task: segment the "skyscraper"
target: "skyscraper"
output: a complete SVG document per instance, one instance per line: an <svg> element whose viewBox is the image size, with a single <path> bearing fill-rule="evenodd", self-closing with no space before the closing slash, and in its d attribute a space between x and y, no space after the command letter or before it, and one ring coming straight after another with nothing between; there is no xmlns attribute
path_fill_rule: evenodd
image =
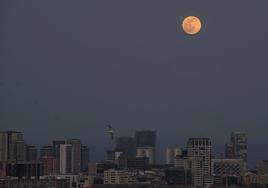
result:
<svg viewBox="0 0 268 188"><path fill-rule="evenodd" d="M191 161L192 165L193 183L196 186L205 186L210 185L213 183L211 173L211 142L209 138L190 138L187 143L187 150L188 156Z"/></svg>
<svg viewBox="0 0 268 188"><path fill-rule="evenodd" d="M135 135L136 145L136 155L139 156L145 156L149 158L149 163L153 164L155 161L155 155L156 137L156 131L146 130L142 130L140 131L136 131Z"/></svg>
<svg viewBox="0 0 268 188"><path fill-rule="evenodd" d="M243 159L246 163L247 161L247 155L248 149L247 145L248 145L247 141L247 137L245 133L237 132L233 132L231 133L230 144L226 144L225 150L225 154L226 158L230 158L229 159L233 158L238 159Z"/></svg>
<svg viewBox="0 0 268 188"><path fill-rule="evenodd" d="M60 144L60 158L59 162L60 170L60 174L71 174L72 172L72 145L70 144Z"/></svg>
<svg viewBox="0 0 268 188"><path fill-rule="evenodd" d="M236 157L235 158L234 148L232 144L226 143L225 146L225 158L228 159L235 159Z"/></svg>
<svg viewBox="0 0 268 188"><path fill-rule="evenodd" d="M70 139L66 141L66 143L71 145L72 147L72 173L75 174L79 173L81 169L81 147L82 145L80 140L78 139Z"/></svg>
<svg viewBox="0 0 268 188"><path fill-rule="evenodd" d="M8 136L6 132L0 132L0 161L7 161L8 157Z"/></svg>
<svg viewBox="0 0 268 188"><path fill-rule="evenodd" d="M61 144L65 144L65 141L63 140L54 140L53 143L53 155L57 158L59 158L60 150L60 146Z"/></svg>
<svg viewBox="0 0 268 188"><path fill-rule="evenodd" d="M61 140L56 140L54 141L53 142L53 154L57 162L56 163L56 169L57 173L60 173L60 146L61 144L65 144L65 141Z"/></svg>
<svg viewBox="0 0 268 188"><path fill-rule="evenodd" d="M27 146L25 141L23 140L18 140L16 141L16 145L15 149L16 147L15 153L17 162L18 161L26 161L27 157Z"/></svg>
<svg viewBox="0 0 268 188"><path fill-rule="evenodd" d="M44 167L44 175L55 175L56 173L56 159L52 156L42 156L41 159L42 162Z"/></svg>
<svg viewBox="0 0 268 188"><path fill-rule="evenodd" d="M154 164L155 162L155 151L153 147L138 147L137 150L137 157L143 157L141 158L147 157L149 160L149 164Z"/></svg>
<svg viewBox="0 0 268 188"><path fill-rule="evenodd" d="M125 155L126 154L127 157L135 157L135 139L132 137L118 137L116 140L116 149L114 150L118 151L122 151Z"/></svg>
<svg viewBox="0 0 268 188"><path fill-rule="evenodd" d="M11 131L7 131L8 145L7 144L8 150L8 160L16 160L16 150L17 150L16 146L16 142L20 140L20 141L23 140L23 134L21 132Z"/></svg>
<svg viewBox="0 0 268 188"><path fill-rule="evenodd" d="M84 172L88 170L88 166L90 157L90 150L88 146L82 145L81 150L81 172Z"/></svg>
<svg viewBox="0 0 268 188"><path fill-rule="evenodd" d="M156 142L156 131L146 130L142 130L140 131L136 131L135 135L136 143L136 147L151 147L155 148Z"/></svg>
<svg viewBox="0 0 268 188"><path fill-rule="evenodd" d="M36 147L37 146L27 146L27 161L36 161L38 157L38 151Z"/></svg>
<svg viewBox="0 0 268 188"><path fill-rule="evenodd" d="M7 131L5 132L0 132L0 161L15 160L16 160L17 156L17 143L15 142L23 140L23 134L20 132L11 131Z"/></svg>
<svg viewBox="0 0 268 188"><path fill-rule="evenodd" d="M43 146L40 150L40 158L42 158L44 156L51 156L55 157L55 160L56 158L53 153L54 153L53 150L53 146Z"/></svg>

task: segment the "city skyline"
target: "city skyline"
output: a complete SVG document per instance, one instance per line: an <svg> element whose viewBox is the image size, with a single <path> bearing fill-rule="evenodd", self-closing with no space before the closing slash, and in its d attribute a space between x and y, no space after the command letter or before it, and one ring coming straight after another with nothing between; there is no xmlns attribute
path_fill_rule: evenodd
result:
<svg viewBox="0 0 268 188"><path fill-rule="evenodd" d="M189 137L186 144L181 146L169 144L163 154L165 155L165 162L161 162L156 160L159 156L156 152L157 144L157 130L136 130L133 137L110 137L109 131L113 130L111 125L106 125L109 129L107 133L108 138L115 143L106 153L105 159L91 160L90 154L95 153L78 138L67 139L63 140L55 139L51 140L49 145L43 145L39 148L31 143L29 143L22 132L16 131L0 131L0 182L7 187L6 183L13 184L28 184L29 188L37 185L40 181L44 181L41 186L49 187L49 182L54 184L57 179L62 181L59 186L63 183L76 186L80 185L91 187L98 186L124 185L129 187L134 186L153 185L157 182L160 187L168 185L172 188L177 185L200 187L209 187L233 185L242 186L265 186L268 182L268 165L267 160L263 159L257 162L254 167L248 164L248 138L246 134L242 132L231 132L229 140L226 140L225 148L221 148L222 152L217 156L213 151L214 146L210 138L200 137Z"/></svg>
<svg viewBox="0 0 268 188"><path fill-rule="evenodd" d="M232 145L232 134L244 134L246 139L248 139L247 134L237 131L233 131L231 135L226 140L222 142L220 146L214 143L212 137L188 137L182 141L178 142L169 142L161 143L158 138L157 130L151 130L145 129L143 130L136 130L132 135L128 136L123 135L121 136L117 136L111 139L107 133L103 133L107 136L106 140L110 143L105 147L94 144L91 145L79 138L70 137L72 138L65 137L59 138L55 138L44 143L40 143L38 144L30 142L29 141L23 132L17 131L0 131L0 132L12 132L17 133L25 137L22 139L18 139L25 145L29 147L37 147L39 156L42 156L42 148L53 147L54 149L54 142L60 144L64 144L66 145L73 140L76 140L87 145L90 149L90 157L92 161L104 161L107 159L107 155L106 151L123 151L128 153L129 152L121 148L125 147L129 148L131 144L132 145L129 139L133 139L133 142L137 142L133 146L135 150L139 148L148 147L153 147L154 157L154 163L164 163L167 159L166 152L167 148L172 147L178 147L182 149L187 145L187 139L192 138L209 138L212 143L212 151L211 155L215 158L219 158L223 157L232 159L237 157L240 158L240 154L236 156L234 155L228 157L228 152L226 148L230 141ZM246 158L242 154L241 158L245 158L250 168L255 168L258 162L266 159L265 155L256 157L254 153L255 150L249 147L249 153L246 147ZM138 146L136 134L139 132L152 132L155 136L154 140L151 146L146 144L143 147L142 145ZM136 151L129 151L131 152L130 156L134 156L138 155ZM247 148L249 144L250 146L250 141L246 141ZM96 156L96 151L101 151L101 155L99 152ZM123 141L127 138L129 142ZM118 143L119 140L122 143ZM149 143L146 140L145 143Z"/></svg>
<svg viewBox="0 0 268 188"><path fill-rule="evenodd" d="M222 186L229 183L238 186L268 186L268 140L267 133L268 118L267 114L268 100L268 66L267 62L268 26L265 21L268 16L268 1L238 0L234 1L194 0L183 0L87 1L75 2L71 0L47 1L36 0L30 1L2 0L0 4L0 184L23 184L48 183L61 184L61 188L73 184L84 187L112 185L142 185L151 184L165 185ZM24 177L28 177L27 182L20 182ZM96 163L89 164L89 158ZM31 180L32 175L39 180ZM59 175L63 180L58 182Z"/></svg>

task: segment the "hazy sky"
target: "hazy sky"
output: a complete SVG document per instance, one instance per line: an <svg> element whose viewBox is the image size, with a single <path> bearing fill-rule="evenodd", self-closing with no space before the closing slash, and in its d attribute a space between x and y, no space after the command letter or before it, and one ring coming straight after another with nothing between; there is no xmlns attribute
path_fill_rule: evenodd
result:
<svg viewBox="0 0 268 188"><path fill-rule="evenodd" d="M109 141L105 131L107 122L112 123L117 136L132 135L136 129L156 129L158 133L158 140L179 140L194 136L208 136L216 140L227 140L232 130L239 130L247 133L250 141L267 140L261 143L267 146L268 118L267 114L268 102L268 53L267 49L268 39L267 11L268 1L238 0L201 0L139 0L127 1L123 0L67 1L21 1L5 0L0 2L0 130L19 130L25 133L25 137L33 142L43 143L55 138L77 137L94 146ZM183 33L180 26L182 19L188 15L195 15L200 17L203 23L202 31L196 37L190 37Z"/></svg>

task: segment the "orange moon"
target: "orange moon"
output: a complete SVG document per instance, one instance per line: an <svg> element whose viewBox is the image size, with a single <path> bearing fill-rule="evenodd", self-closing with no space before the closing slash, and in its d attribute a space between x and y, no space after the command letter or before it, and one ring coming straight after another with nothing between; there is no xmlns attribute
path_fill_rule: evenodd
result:
<svg viewBox="0 0 268 188"><path fill-rule="evenodd" d="M185 18L182 23L182 27L185 33L189 34L190 35L194 35L198 33L199 32L200 32L202 26L201 22L199 18L195 16L189 16Z"/></svg>

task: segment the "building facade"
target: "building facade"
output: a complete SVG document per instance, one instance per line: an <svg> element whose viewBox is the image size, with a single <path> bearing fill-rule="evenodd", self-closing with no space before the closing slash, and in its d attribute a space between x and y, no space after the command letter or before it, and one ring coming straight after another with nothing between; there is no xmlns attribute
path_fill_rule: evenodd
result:
<svg viewBox="0 0 268 188"><path fill-rule="evenodd" d="M138 147L137 150L137 157L147 157L149 160L149 164L154 164L155 162L155 151L154 147Z"/></svg>
<svg viewBox="0 0 268 188"><path fill-rule="evenodd" d="M258 173L261 175L268 175L268 160L264 160L260 162L258 166Z"/></svg>
<svg viewBox="0 0 268 188"><path fill-rule="evenodd" d="M226 144L225 150L225 154L226 158L230 159L233 158L238 159L242 159L246 162L247 162L248 144L247 137L245 133L237 132L232 132L231 134L230 143L228 144Z"/></svg>
<svg viewBox="0 0 268 188"><path fill-rule="evenodd" d="M6 164L6 174L7 176L16 177L20 179L25 178L29 179L29 178L33 177L38 178L44 175L43 166L44 165L40 162L36 161L26 161L20 162L21 161L14 163L15 162L10 162Z"/></svg>
<svg viewBox="0 0 268 188"><path fill-rule="evenodd" d="M246 171L246 165L243 159L212 159L212 172L213 176L243 176Z"/></svg>
<svg viewBox="0 0 268 188"><path fill-rule="evenodd" d="M16 143L15 147L15 151L16 161L26 161L27 159L27 145L25 141L23 140L18 140L14 143Z"/></svg>
<svg viewBox="0 0 268 188"><path fill-rule="evenodd" d="M55 157L51 156L45 156L41 157L41 162L43 163L44 171L44 175L53 175L57 174L57 159L56 161Z"/></svg>
<svg viewBox="0 0 268 188"><path fill-rule="evenodd" d="M124 155L125 153L127 157L135 157L135 139L132 137L118 137L116 140L116 145L115 149L116 151L120 151L124 152Z"/></svg>
<svg viewBox="0 0 268 188"><path fill-rule="evenodd" d="M40 158L42 158L44 156L52 156L56 158L56 156L54 154L53 150L53 146L43 146L40 150Z"/></svg>
<svg viewBox="0 0 268 188"><path fill-rule="evenodd" d="M81 168L81 149L82 145L80 140L78 139L70 139L66 141L66 143L71 145L72 147L72 173L74 174L78 174L80 172Z"/></svg>
<svg viewBox="0 0 268 188"><path fill-rule="evenodd" d="M27 146L27 161L34 161L38 160L38 148L37 150L36 146Z"/></svg>
<svg viewBox="0 0 268 188"><path fill-rule="evenodd" d="M84 144L81 148L81 172L84 172L88 170L88 166L90 159L90 150L88 146L84 146Z"/></svg>
<svg viewBox="0 0 268 188"><path fill-rule="evenodd" d="M8 159L8 136L6 132L0 132L0 161L7 161Z"/></svg>
<svg viewBox="0 0 268 188"><path fill-rule="evenodd" d="M180 147L176 146L170 146L166 148L166 164L169 164L174 165L175 161L175 157L178 155L182 155L182 149Z"/></svg>
<svg viewBox="0 0 268 188"><path fill-rule="evenodd" d="M193 182L194 186L208 186L212 184L213 184L213 179L211 173L211 142L209 138L190 138L187 143L187 150L188 156L191 161L191 166L193 178Z"/></svg>
<svg viewBox="0 0 268 188"><path fill-rule="evenodd" d="M8 178L3 178L5 179L0 179L0 187L3 188L66 188L70 187L70 179L64 178L51 178L33 179L26 179Z"/></svg>
<svg viewBox="0 0 268 188"><path fill-rule="evenodd" d="M142 130L140 131L136 131L135 135L136 145L137 149L139 147L153 147L153 149L156 145L156 131L146 130Z"/></svg>
<svg viewBox="0 0 268 188"><path fill-rule="evenodd" d="M59 164L60 170L60 174L71 174L72 172L72 145L70 144L61 144L60 147L60 157Z"/></svg>
<svg viewBox="0 0 268 188"><path fill-rule="evenodd" d="M111 169L104 171L104 184L107 185L127 185L134 184L136 183L136 179L134 173L132 176L130 172L126 171Z"/></svg>
<svg viewBox="0 0 268 188"><path fill-rule="evenodd" d="M56 158L57 162L57 173L60 173L60 146L61 144L65 144L65 141L63 140L54 140L53 143L53 156Z"/></svg>

